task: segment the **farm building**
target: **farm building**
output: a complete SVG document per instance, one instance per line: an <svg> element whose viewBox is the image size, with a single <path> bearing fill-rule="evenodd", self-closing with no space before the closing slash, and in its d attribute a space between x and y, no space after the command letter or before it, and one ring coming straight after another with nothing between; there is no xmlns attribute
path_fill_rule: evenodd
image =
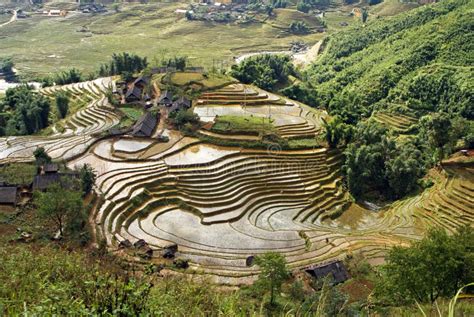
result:
<svg viewBox="0 0 474 317"><path fill-rule="evenodd" d="M133 136L142 137L149 137L152 135L155 128L158 122L158 119L152 113L148 112L147 112L137 121L133 128L131 133Z"/></svg>
<svg viewBox="0 0 474 317"><path fill-rule="evenodd" d="M317 279L321 279L327 276L331 276L331 282L333 285L341 283L347 280L349 277L347 270L344 265L341 261L336 261L332 262L313 266L305 269L306 272Z"/></svg>
<svg viewBox="0 0 474 317"><path fill-rule="evenodd" d="M132 85L127 91L125 95L125 98L126 102L135 102L141 100L142 90L138 87L134 85Z"/></svg>
<svg viewBox="0 0 474 317"><path fill-rule="evenodd" d="M74 188L74 182L79 179L79 174L71 172L69 173L51 173L39 175L35 175L33 182L33 190L38 190L42 191L47 189L51 185L59 183L63 187L70 189Z"/></svg>
<svg viewBox="0 0 474 317"><path fill-rule="evenodd" d="M17 187L15 186L3 186L5 187L0 187L0 205L16 205L17 199Z"/></svg>
<svg viewBox="0 0 474 317"><path fill-rule="evenodd" d="M178 111L183 109L187 109L191 108L192 104L192 101L184 97L182 97L177 100L173 102L171 107L170 108L169 112Z"/></svg>
<svg viewBox="0 0 474 317"><path fill-rule="evenodd" d="M146 76L139 76L133 83L133 85L142 89L146 87L150 82L150 78Z"/></svg>
<svg viewBox="0 0 474 317"><path fill-rule="evenodd" d="M59 167L58 164L51 163L49 164L45 164L42 169L43 173L47 174L52 173L57 173L59 171Z"/></svg>
<svg viewBox="0 0 474 317"><path fill-rule="evenodd" d="M161 94L161 95L158 102L160 105L171 106L173 103L172 97L173 97L171 92L167 90Z"/></svg>

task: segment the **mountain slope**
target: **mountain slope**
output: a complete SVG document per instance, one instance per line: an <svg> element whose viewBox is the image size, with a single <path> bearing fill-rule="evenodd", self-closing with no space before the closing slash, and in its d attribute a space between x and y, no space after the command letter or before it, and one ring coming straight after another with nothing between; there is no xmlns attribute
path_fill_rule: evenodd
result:
<svg viewBox="0 0 474 317"><path fill-rule="evenodd" d="M469 119L474 118L473 104L474 78L473 74L474 56L474 23L473 15L474 2L462 0L450 0L419 8L390 18L378 19L331 36L324 42L325 50L321 57L306 70L302 89L315 96L313 105L328 108L331 114L340 114L346 122L353 123L364 117L369 117L375 109L420 116L429 111L443 110L460 114Z"/></svg>

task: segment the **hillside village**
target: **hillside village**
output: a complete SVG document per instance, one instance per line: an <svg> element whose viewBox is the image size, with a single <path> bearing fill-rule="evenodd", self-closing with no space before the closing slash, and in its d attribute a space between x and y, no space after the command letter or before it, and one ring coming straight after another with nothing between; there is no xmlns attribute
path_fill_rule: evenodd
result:
<svg viewBox="0 0 474 317"><path fill-rule="evenodd" d="M0 264L0 314L48 315L281 316L468 316L473 313L474 153L472 35L461 31L470 25L471 2L463 0L415 3L385 0L378 2L264 1L228 0L173 3L31 2L1 3L0 42L11 53L23 49L11 39L22 37L38 45L36 55L26 51L24 56L0 53ZM52 53L40 41L49 41L29 23L44 31L62 26L69 38ZM44 64L34 65L35 58L43 58ZM111 46L115 51L100 59Z"/></svg>

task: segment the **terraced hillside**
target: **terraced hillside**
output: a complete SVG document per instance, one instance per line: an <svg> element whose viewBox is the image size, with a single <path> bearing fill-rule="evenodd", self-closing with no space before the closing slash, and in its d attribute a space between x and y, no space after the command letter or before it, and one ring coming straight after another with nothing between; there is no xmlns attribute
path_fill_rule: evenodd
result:
<svg viewBox="0 0 474 317"><path fill-rule="evenodd" d="M400 133L404 133L408 132L412 125L416 124L417 118L405 115L396 113L390 113L382 111L377 112L373 113L372 117L377 121L383 124Z"/></svg>
<svg viewBox="0 0 474 317"><path fill-rule="evenodd" d="M73 104L86 104L83 108L64 119L64 129L53 128L53 134L49 136L16 136L0 138L0 165L7 162L30 161L33 159L33 153L36 148L40 147L44 147L48 154L54 159L69 159L82 153L97 139L96 135L102 131L106 130L118 123L120 118L113 112L113 107L108 103L105 93L110 86L112 82L110 78L102 78L92 81L78 83L67 85L44 88L40 92L47 96L53 97L55 93L61 90L67 92L71 99Z"/></svg>
<svg viewBox="0 0 474 317"><path fill-rule="evenodd" d="M448 165L440 172L435 170L431 171L432 176L437 178L436 184L432 187L419 195L394 204L389 214L390 217L398 217L402 221L408 225L415 223L424 228L428 228L432 226L438 226L443 227L452 232L457 228L461 226L474 224L474 165L466 167L455 167Z"/></svg>
<svg viewBox="0 0 474 317"><path fill-rule="evenodd" d="M374 260L381 258L391 245L399 245L422 236L427 227L440 225L450 230L473 221L474 169L446 168L446 171L435 173L436 184L422 194L397 203L381 212L364 211L359 219L340 184L340 153L323 149L275 152L209 145L192 138L185 137L167 149L145 159L132 155L127 158L115 155L103 157L104 150L110 140L101 141L86 155L70 163L70 165L88 163L100 171L96 189L105 198L97 207L95 217L97 239L105 238L110 248L114 249L126 239L133 243L143 238L154 250L154 257L159 258L163 247L175 242L179 247L178 257L191 259L191 269L212 275L218 283L239 284L253 278L257 268L245 266L247 257L271 250L283 253L293 269L335 258L341 258L353 252L359 252ZM143 144L141 151L147 151L148 145Z"/></svg>
<svg viewBox="0 0 474 317"><path fill-rule="evenodd" d="M270 93L255 87L241 84L233 84L218 90L202 94L193 112L199 115L202 121L213 121L216 116L232 115L235 116L251 116L271 119L279 134L285 138L300 138L313 137L321 131L322 120L327 114L323 111L318 111L296 102Z"/></svg>
<svg viewBox="0 0 474 317"><path fill-rule="evenodd" d="M178 257L190 259L191 272L210 274L218 283L235 284L246 283L255 278L258 268L246 266L246 258L271 250L284 254L291 268L299 268L359 252L374 262L381 259L392 245L403 245L422 236L426 229L436 225L452 230L460 226L474 223L474 165L463 166L447 165L442 169L431 171L430 178L436 182L431 188L377 212L367 210L351 202L341 183L340 167L343 158L340 152L323 148L282 151L278 148L260 149L218 146L204 143L197 138L185 137L178 131L163 130L170 142L163 143L156 139L123 136L98 140L97 134L117 123L118 119L104 96L105 89L110 85L112 79L104 78L95 81L45 89L41 92L52 97L56 90L67 90L77 104L88 104L65 120L64 132L56 131L50 136L11 137L1 139L0 163L31 160L34 149L43 145L52 157L66 159L69 168L88 163L98 172L95 190L99 196L92 214L96 242L105 239L110 250L116 250L125 239L133 242L143 239L153 248L153 261L161 257L161 250L171 244L178 244ZM193 110L205 121L212 121L218 115L270 117L278 133L285 138L314 137L319 131L321 118L327 114L249 86L234 84L202 96Z"/></svg>

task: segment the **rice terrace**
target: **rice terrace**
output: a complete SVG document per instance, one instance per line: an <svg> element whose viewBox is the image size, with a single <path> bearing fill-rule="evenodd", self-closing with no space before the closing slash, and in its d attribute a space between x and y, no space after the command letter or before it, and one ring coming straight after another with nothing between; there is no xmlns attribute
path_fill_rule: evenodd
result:
<svg viewBox="0 0 474 317"><path fill-rule="evenodd" d="M472 51L473 33L461 31L472 27L473 2L461 0L389 1L266 1L113 3L97 1L75 3L50 1L14 2L0 1L0 259L0 281L0 314L129 316L144 315L209 316L416 316L467 316L474 313L473 296L474 268L474 85ZM46 302L56 288L58 303Z"/></svg>

